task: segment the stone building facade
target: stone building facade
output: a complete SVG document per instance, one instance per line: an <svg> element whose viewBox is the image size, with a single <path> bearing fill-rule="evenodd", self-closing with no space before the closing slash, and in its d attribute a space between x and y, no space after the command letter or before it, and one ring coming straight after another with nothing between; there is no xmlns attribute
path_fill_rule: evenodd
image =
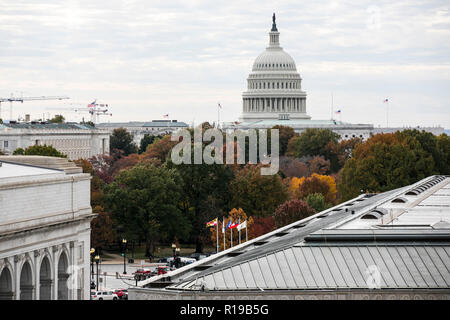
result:
<svg viewBox="0 0 450 320"><path fill-rule="evenodd" d="M56 159L52 166L52 157L29 156L20 158L26 158L34 164L20 164L11 156L0 158L0 299L29 300L76 300L89 299L90 253L90 221L94 217L90 204L90 175L81 173L81 169L68 165L60 166L61 159ZM40 163L45 164L46 168L39 166Z"/></svg>
<svg viewBox="0 0 450 320"><path fill-rule="evenodd" d="M60 152L67 155L70 160L76 160L82 158L86 159L96 155L109 153L109 145L110 135L108 131L99 129L84 125L74 123L54 124L47 123L43 124L19 123L12 123L8 124L0 124L0 151L7 154L12 154L18 148L25 148L35 145L48 145L52 146Z"/></svg>

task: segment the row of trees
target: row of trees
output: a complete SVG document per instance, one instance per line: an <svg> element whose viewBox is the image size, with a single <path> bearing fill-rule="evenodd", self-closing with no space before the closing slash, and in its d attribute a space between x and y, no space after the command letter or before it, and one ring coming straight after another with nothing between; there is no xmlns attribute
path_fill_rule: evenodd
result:
<svg viewBox="0 0 450 320"><path fill-rule="evenodd" d="M322 129L307 129L301 135L286 127L274 127L280 130L280 170L277 175L266 176L260 174L261 165L184 164L176 165L170 160L170 152L177 142L171 141L170 136L156 137L146 137L139 148L133 144L133 137L124 129L115 129L111 139L111 154L76 162L92 175L92 208L99 216L92 221L92 244L97 247L103 247L122 237L145 243L148 257L153 253L156 245L162 242L172 242L175 238L182 242L195 243L197 252L202 252L205 245L216 245L216 231L207 229L205 223L217 217L248 220L250 239L328 208L364 192L381 192L406 185L432 174L450 174L450 138L444 134L437 136L422 131L410 130L389 134L378 134L365 141L359 139L341 140L333 131ZM222 235L219 231L219 245L223 244ZM211 126L206 123L201 126L205 130Z"/></svg>

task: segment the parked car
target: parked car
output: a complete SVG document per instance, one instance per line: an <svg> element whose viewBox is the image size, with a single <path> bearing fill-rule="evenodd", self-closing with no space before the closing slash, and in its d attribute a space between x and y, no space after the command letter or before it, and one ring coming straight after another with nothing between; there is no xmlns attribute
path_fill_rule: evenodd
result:
<svg viewBox="0 0 450 320"><path fill-rule="evenodd" d="M128 291L125 289L118 289L113 292L118 296L119 299L124 300L128 300Z"/></svg>
<svg viewBox="0 0 450 320"><path fill-rule="evenodd" d="M206 254L198 253L194 253L190 255L190 258L196 259L197 261L207 257L207 255Z"/></svg>
<svg viewBox="0 0 450 320"><path fill-rule="evenodd" d="M135 272L135 274L151 274L152 272L152 270L150 269L137 269Z"/></svg>
<svg viewBox="0 0 450 320"><path fill-rule="evenodd" d="M168 266L160 266L160 268L159 266L157 270L158 274L159 275L166 274L167 272L171 270L172 269Z"/></svg>
<svg viewBox="0 0 450 320"><path fill-rule="evenodd" d="M118 296L112 291L91 291L91 300L118 300Z"/></svg>

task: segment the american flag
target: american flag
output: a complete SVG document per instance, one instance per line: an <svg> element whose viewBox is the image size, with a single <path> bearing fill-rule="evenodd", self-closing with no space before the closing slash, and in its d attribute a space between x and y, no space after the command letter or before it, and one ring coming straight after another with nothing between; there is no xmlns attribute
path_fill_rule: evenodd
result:
<svg viewBox="0 0 450 320"><path fill-rule="evenodd" d="M92 103L88 104L88 107L95 107L96 103L96 101L95 99Z"/></svg>
<svg viewBox="0 0 450 320"><path fill-rule="evenodd" d="M335 110L335 114L340 114L341 112L341 110L337 110L336 112Z"/></svg>
<svg viewBox="0 0 450 320"><path fill-rule="evenodd" d="M386 103L388 102L388 98L386 98L386 100L385 98L383 102Z"/></svg>
<svg viewBox="0 0 450 320"><path fill-rule="evenodd" d="M167 114L163 115L164 118L168 118L169 116L169 114Z"/></svg>
<svg viewBox="0 0 450 320"><path fill-rule="evenodd" d="M222 107L220 103L219 102L218 105L221 109Z"/></svg>

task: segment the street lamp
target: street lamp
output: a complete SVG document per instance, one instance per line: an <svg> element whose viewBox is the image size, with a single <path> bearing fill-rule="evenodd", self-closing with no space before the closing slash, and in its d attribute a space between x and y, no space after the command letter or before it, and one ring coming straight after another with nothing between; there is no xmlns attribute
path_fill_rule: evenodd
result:
<svg viewBox="0 0 450 320"><path fill-rule="evenodd" d="M128 240L124 239L122 241L123 246L123 250L124 264L124 270L123 274L126 274L126 247L127 241Z"/></svg>
<svg viewBox="0 0 450 320"><path fill-rule="evenodd" d="M96 280L96 289L98 292L98 285L99 281L98 274L99 273L98 270L98 263L99 265L100 256L98 255L96 255L94 259L95 259L96 267L97 270L96 275L97 273Z"/></svg>
<svg viewBox="0 0 450 320"><path fill-rule="evenodd" d="M179 262L180 248L177 247L175 250L176 252L175 258L174 260L176 269L177 268L179 268Z"/></svg>
<svg viewBox="0 0 450 320"><path fill-rule="evenodd" d="M91 279L92 281L94 275L94 271L93 262L94 264L93 258L94 258L93 254L95 253L95 249L93 248L91 248L90 251L90 256L91 260L90 258L91 264Z"/></svg>

